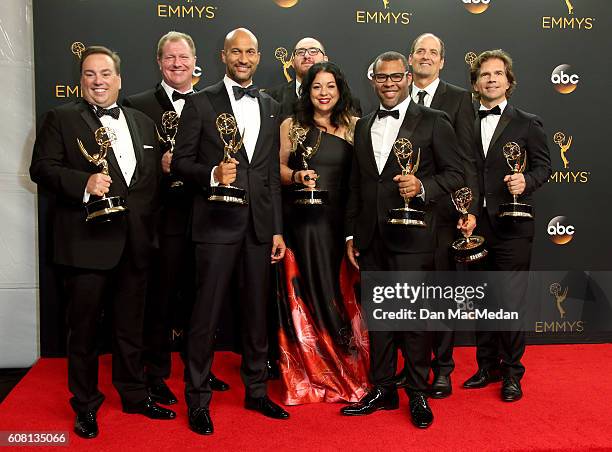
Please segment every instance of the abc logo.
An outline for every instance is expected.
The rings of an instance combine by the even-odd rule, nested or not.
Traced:
[[[548,224],[547,229],[547,233],[552,242],[559,245],[563,245],[569,243],[572,239],[575,233],[575,227],[571,225],[566,217],[562,216],[557,216],[551,220]]]
[[[194,86],[199,82],[202,75],[202,68],[196,65],[192,74],[192,79],[191,83],[193,87]]]
[[[474,14],[478,14],[482,13],[488,9],[491,0],[462,0],[465,7],[469,12]]]
[[[556,67],[553,71],[551,75],[551,81],[558,92],[562,94],[568,94],[574,91],[576,88],[580,78],[578,74],[577,74],[572,71],[570,66],[566,64],[563,64]]]
[[[294,6],[298,3],[299,0],[274,0],[275,3],[279,6],[285,8],[290,8]]]

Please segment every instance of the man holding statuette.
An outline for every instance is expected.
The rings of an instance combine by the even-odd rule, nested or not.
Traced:
[[[68,384],[73,396],[70,402],[76,414],[75,433],[84,438],[94,438],[98,433],[96,414],[105,397],[98,389],[98,353],[96,341],[101,311],[106,308],[112,317],[113,333],[113,383],[120,395],[124,412],[139,413],[153,419],[173,419],[176,413],[155,404],[147,395],[142,359],[143,320],[148,266],[156,245],[156,219],[160,176],[159,147],[153,121],[139,111],[117,106],[117,98],[121,87],[120,60],[117,54],[104,47],[94,46],[83,51],[81,62],[81,87],[84,99],[55,108],[46,114],[37,135],[30,169],[31,179],[55,196],[54,228],[54,262],[61,267],[67,303],[68,343]],[[122,197],[130,210],[120,215],[108,215],[107,221],[87,222],[84,204],[102,198]]]
[[[186,399],[189,410],[189,426],[198,434],[213,434],[213,425],[209,410],[211,390],[208,378],[212,361],[214,334],[221,306],[231,285],[240,284],[243,354],[241,375],[246,388],[245,407],[277,419],[285,419],[289,414],[267,397],[266,385],[267,371],[266,364],[268,348],[266,326],[266,313],[270,265],[281,260],[285,251],[282,230],[279,165],[279,105],[265,93],[261,93],[251,81],[260,60],[257,38],[246,28],[232,30],[226,37],[221,55],[227,73],[222,81],[192,95],[187,100],[180,121],[172,167],[173,172],[198,188],[193,203],[192,238],[196,245],[197,294],[191,317],[187,339]],[[235,268],[240,270],[240,282],[232,279]]]
[[[510,105],[508,100],[516,85],[510,56],[502,50],[490,50],[480,54],[472,64],[470,75],[473,90],[480,104],[474,128],[474,146],[477,164],[479,189],[481,193],[477,215],[479,219],[475,232],[484,237],[487,244],[488,256],[481,261],[483,270],[512,272],[510,282],[512,290],[503,292],[499,301],[505,309],[516,310],[524,303],[534,230],[534,224],[531,206],[533,201],[532,194],[547,181],[551,173],[551,162],[545,133],[540,118]],[[471,389],[486,387],[489,383],[502,380],[501,399],[510,402],[519,400],[522,396],[520,381],[526,369],[520,361],[525,349],[525,331],[476,331],[478,371],[463,384],[464,388]]]
[[[157,62],[163,79],[154,88],[128,97],[123,101],[124,105],[140,110],[152,119],[156,124],[163,153],[160,158],[164,175],[161,187],[161,202],[159,230],[160,250],[152,270],[147,298],[145,341],[146,350],[144,356],[148,388],[152,398],[159,403],[174,404],[178,400],[164,381],[171,375],[171,335],[173,314],[181,316],[176,323],[184,329],[183,314],[189,312],[194,295],[194,278],[193,245],[189,237],[190,219],[193,193],[191,187],[170,172],[170,164],[172,159],[179,120],[187,97],[195,91],[191,83],[196,61],[196,48],[191,36],[175,31],[170,31],[161,37],[157,46]],[[230,387],[210,373],[210,383],[213,390],[226,390]]]
[[[377,57],[373,64],[372,83],[375,92],[380,101],[380,109],[358,121],[355,130],[355,146],[346,219],[347,251],[350,261],[362,271],[425,271],[434,269],[435,231],[436,223],[431,202],[463,186],[463,168],[454,131],[445,114],[417,104],[409,96],[408,88],[412,78],[406,57],[396,52],[385,52]],[[397,361],[396,344],[400,344],[407,359],[407,392],[409,396],[411,420],[416,427],[425,428],[432,424],[433,416],[426,397],[431,351],[431,333],[427,331],[370,331],[370,379],[374,387],[360,402],[341,409],[344,415],[366,415],[378,410],[398,409],[399,403],[394,373]],[[410,199],[411,209],[423,213],[422,217],[408,210],[405,224],[389,223],[389,210],[395,210],[405,203],[405,199]],[[411,224],[416,219],[425,224]]]

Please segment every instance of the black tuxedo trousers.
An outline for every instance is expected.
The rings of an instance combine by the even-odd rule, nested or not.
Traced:
[[[214,337],[222,307],[232,286],[238,285],[240,289],[241,340],[243,353],[241,376],[245,386],[247,396],[257,398],[266,396],[266,389],[268,344],[266,322],[270,272],[270,259],[271,243],[262,243],[258,241],[252,224],[249,224],[244,237],[236,243],[224,244],[197,242],[195,250],[197,272],[196,283],[196,300],[192,312],[188,331],[185,397],[189,408],[208,407],[212,396],[208,378],[212,366]],[[236,205],[236,209],[245,208]]]
[[[397,347],[401,348],[405,361],[405,369],[407,380],[407,389],[415,391],[426,391],[431,359],[432,333],[427,331],[369,331],[370,345],[370,380],[375,385],[384,387],[390,390],[395,390],[395,375],[397,364]],[[374,234],[369,247],[362,251],[359,258],[360,271],[417,271],[434,270],[434,253],[399,253],[390,251],[386,245],[378,230]]]
[[[486,207],[474,233],[484,237],[489,254],[475,269],[480,270],[512,272],[512,286],[515,290],[511,293],[500,294],[505,297],[501,301],[506,309],[515,310],[521,310],[527,302],[526,298],[528,275],[532,246],[532,237],[507,239],[499,237],[489,219]],[[476,356],[479,369],[501,369],[502,375],[520,378],[524,375],[525,369],[521,361],[525,349],[525,331],[476,331],[477,352]]]
[[[138,408],[147,398],[142,360],[144,311],[147,280],[146,273],[136,267],[129,252],[124,252],[118,265],[110,270],[93,270],[68,267],[63,268],[64,287],[67,299],[67,322],[70,327],[67,341],[68,367],[68,384],[73,396],[70,401],[75,412],[97,411],[105,398],[98,389],[98,362],[97,335],[92,333],[99,329],[102,312],[112,317],[113,330],[112,345],[112,382],[120,395],[123,407],[128,410]]]

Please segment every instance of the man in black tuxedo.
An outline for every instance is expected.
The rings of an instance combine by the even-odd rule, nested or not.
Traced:
[[[473,90],[480,102],[478,116],[474,124],[474,144],[481,196],[478,208],[479,223],[475,231],[485,238],[489,253],[483,266],[484,270],[512,272],[513,291],[502,301],[505,309],[514,310],[524,303],[534,230],[534,221],[501,218],[497,215],[500,204],[511,202],[513,194],[520,195],[519,202],[533,205],[533,194],[551,175],[551,165],[546,136],[540,118],[510,105],[507,100],[516,85],[510,56],[500,49],[482,52],[473,64],[470,73]],[[517,401],[523,396],[520,382],[525,370],[520,360],[525,350],[525,331],[500,332],[496,331],[476,331],[478,371],[463,384],[468,389],[486,387],[490,382],[503,380],[501,393],[502,401]],[[527,158],[524,172],[512,174],[503,153],[504,144],[515,141],[526,153]]]
[[[84,99],[54,109],[45,114],[35,142],[30,170],[32,180],[55,195],[56,203],[53,222],[54,240],[54,262],[62,268],[67,299],[68,347],[68,383],[72,395],[71,404],[77,415],[74,430],[80,437],[93,438],[99,433],[95,414],[105,398],[97,388],[98,362],[96,343],[99,320],[103,309],[108,308],[112,315],[113,331],[113,383],[120,394],[124,412],[139,413],[154,419],[173,419],[176,413],[155,404],[147,395],[142,360],[142,343],[147,267],[156,245],[156,221],[160,172],[159,150],[154,123],[142,113],[128,108],[119,108],[116,103],[121,84],[119,56],[105,47],[92,46],[83,52],[81,62],[81,87]],[[105,223],[86,223],[84,203],[106,194],[124,197],[129,210],[126,215]],[[113,129],[117,137],[107,155],[109,174],[105,175],[80,152],[78,138],[90,155],[100,151],[93,132],[103,126]]]
[[[462,186],[463,182],[463,165],[453,129],[445,113],[416,104],[410,99],[408,90],[411,80],[408,62],[404,56],[396,52],[386,52],[377,57],[373,65],[372,84],[381,104],[379,110],[359,120],[356,125],[354,155],[350,186],[351,190],[346,216],[347,253],[352,264],[364,271],[415,271],[434,270],[434,261],[436,220],[433,210],[433,201]],[[397,360],[396,343],[400,344],[407,359],[407,392],[409,396],[412,422],[418,427],[427,428],[434,419],[427,402],[426,394],[431,354],[431,333],[426,331],[399,332],[389,331],[370,331],[370,370],[373,389],[358,403],[342,408],[344,415],[365,415],[380,409],[390,410],[398,408],[398,396],[394,376]],[[413,208],[425,211],[426,227],[421,228],[386,224],[388,210],[404,205],[402,196],[410,197]],[[409,138],[415,151],[420,148],[420,164],[416,175],[402,175],[392,148],[396,138]]]
[[[246,387],[245,407],[277,419],[286,419],[289,415],[266,396],[267,354],[266,312],[271,258],[273,264],[284,258],[285,246],[282,235],[279,152],[279,104],[252,84],[252,78],[260,59],[256,37],[248,30],[239,27],[226,36],[221,56],[227,70],[223,80],[189,97],[181,117],[172,171],[198,188],[193,202],[192,238],[196,245],[197,296],[191,317],[187,339],[186,399],[189,410],[190,429],[201,434],[212,434],[213,427],[209,412],[211,389],[208,379],[213,353],[213,338],[221,306],[231,285],[240,283],[243,356],[240,374]],[[224,144],[216,127],[216,120],[222,113],[234,115],[243,144],[229,161],[224,161]],[[208,200],[209,187],[230,184],[245,189],[248,204],[244,205]],[[240,269],[240,281],[232,280],[233,270]]]
[[[317,39],[306,37],[297,42],[292,53],[292,64],[295,71],[295,79],[289,82],[267,90],[266,91],[271,97],[281,104],[281,120],[291,116],[294,112],[294,106],[298,98],[303,77],[305,76],[311,66],[322,61],[329,61],[323,46]]]
[[[157,62],[163,79],[154,88],[126,98],[122,104],[142,111],[155,122],[158,131],[164,140],[160,143],[163,154],[160,158],[164,175],[161,188],[161,205],[159,230],[160,250],[152,270],[147,298],[145,333],[145,350],[144,358],[148,389],[152,399],[163,404],[173,404],[178,401],[164,381],[171,375],[171,335],[173,311],[181,313],[180,307],[172,303],[180,300],[188,308],[194,296],[193,281],[193,247],[189,235],[189,224],[193,192],[189,187],[169,173],[172,156],[170,139],[166,136],[162,118],[165,112],[174,112],[180,117],[187,96],[194,92],[192,78],[196,60],[195,44],[189,35],[171,30],[159,39],[157,50]],[[210,373],[211,389],[222,391],[230,389],[228,385]]]
[[[413,41],[410,52],[409,61],[413,68],[413,79],[410,93],[413,101],[421,105],[443,111],[448,115],[458,140],[460,155],[463,162],[466,185],[471,189],[474,197],[469,213],[468,221],[472,223],[476,221],[475,214],[478,202],[478,187],[475,162],[472,149],[474,112],[470,93],[464,89],[446,82],[440,79],[440,71],[445,65],[445,44],[438,36],[425,32]],[[437,216],[435,266],[438,271],[449,271],[457,269],[450,249],[451,244],[457,237],[457,228],[463,223],[449,195],[440,199],[436,205],[435,211]],[[438,331],[433,333],[433,353],[434,357],[432,361],[433,380],[430,390],[431,398],[444,398],[451,395],[452,387],[450,375],[454,369],[453,350],[455,335],[453,331]],[[405,385],[405,377],[403,372],[398,381],[399,386]]]

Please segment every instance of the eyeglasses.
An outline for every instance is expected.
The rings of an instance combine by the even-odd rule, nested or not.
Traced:
[[[303,57],[307,54],[311,56],[315,56],[320,53],[324,55],[325,54],[323,50],[318,48],[312,47],[310,48],[299,48],[294,50],[294,55],[297,56]]]
[[[401,82],[409,73],[407,70],[406,72],[400,73],[394,73],[390,74],[378,73],[372,75],[372,78],[378,83],[384,83],[389,79],[394,82]]]

